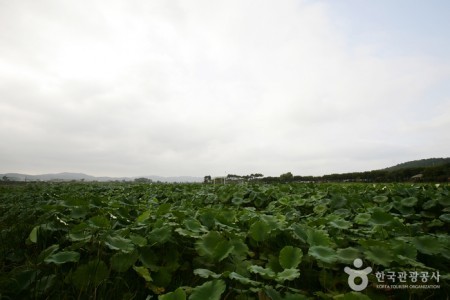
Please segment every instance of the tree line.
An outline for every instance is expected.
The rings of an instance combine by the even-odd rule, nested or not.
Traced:
[[[284,173],[277,177],[269,176],[265,177],[260,173],[245,175],[228,174],[225,178],[226,182],[247,182],[251,181],[255,182],[272,183],[307,182],[414,182],[448,182],[450,178],[450,162],[442,165],[426,167],[415,167],[389,170],[389,169],[360,172],[355,172],[336,174],[332,174],[320,176],[308,176],[294,175],[290,172]],[[209,175],[204,177],[204,183],[212,183],[213,179]]]

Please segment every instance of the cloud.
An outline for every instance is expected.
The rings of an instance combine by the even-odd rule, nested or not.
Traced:
[[[390,47],[358,43],[336,26],[329,6],[322,2],[294,1],[273,2],[213,1],[97,1],[2,3],[0,11],[0,103],[0,137],[6,146],[0,150],[1,164],[6,171],[28,171],[32,173],[51,171],[81,171],[99,175],[194,175],[261,172],[267,175],[277,175],[287,171],[306,175],[370,169],[409,159],[448,155],[450,148],[449,141],[442,137],[448,128],[448,89],[442,85],[449,80],[449,62],[422,56],[389,57],[377,55],[377,47]],[[425,139],[428,145],[422,146],[416,139]],[[426,104],[431,94],[434,105]]]

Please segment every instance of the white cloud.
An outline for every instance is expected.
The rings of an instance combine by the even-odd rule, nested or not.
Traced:
[[[424,56],[398,57],[379,57],[372,46],[349,40],[349,36],[334,25],[330,8],[324,3],[289,1],[225,1],[92,1],[0,3],[0,10],[0,137],[5,145],[0,152],[3,171],[25,171],[33,173],[52,171],[81,171],[99,175],[201,175],[209,174],[262,172],[267,175],[277,175],[286,171],[303,174],[314,174],[371,169],[410,159],[449,155],[449,139],[441,138],[449,128],[448,88],[440,88],[438,94],[432,90],[449,80],[450,62]],[[434,105],[424,105],[432,95]],[[418,139],[426,139],[427,145],[421,145]]]

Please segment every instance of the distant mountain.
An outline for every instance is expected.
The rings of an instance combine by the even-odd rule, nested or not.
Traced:
[[[419,173],[425,172],[424,178],[441,178],[438,180],[447,180],[449,171],[450,161],[450,157],[447,158],[432,158],[405,162],[394,166],[379,170],[341,174],[335,174],[319,176],[315,179],[312,176],[308,177],[297,176],[297,180],[315,180],[320,178],[327,180],[339,180],[351,178],[362,178],[362,173],[374,173],[370,180],[374,180],[372,177],[376,178],[381,178],[380,171],[392,175],[384,175],[387,181],[398,180],[397,177],[408,178]],[[76,173],[64,172],[62,173],[50,174],[32,175],[13,173],[0,174],[0,180],[19,181],[97,181],[101,182],[116,181],[134,181],[135,179],[142,178],[150,179],[154,182],[181,183],[198,182],[203,182],[203,177],[181,176],[171,177],[155,176],[117,177],[98,177],[89,175],[82,173]],[[277,177],[267,177],[262,181],[269,182],[272,180],[278,181]],[[394,175],[399,172],[404,174],[391,178]],[[432,175],[430,174],[436,171],[441,173]]]
[[[0,174],[0,180],[6,179],[10,181],[74,181],[97,181],[101,182],[116,181],[132,181],[137,178],[145,178],[150,179],[155,182],[170,182],[168,183],[177,182],[202,182],[203,178],[198,177],[184,176],[171,177],[155,176],[148,176],[126,177],[98,177],[89,175],[82,173],[78,173],[62,172],[64,173],[48,174],[32,175],[16,173],[10,173]]]
[[[450,163],[450,158],[428,158],[430,159],[425,159],[417,160],[401,163],[391,167],[383,169],[383,170],[390,171],[394,171],[403,169],[416,168],[420,168],[435,167],[444,165]]]

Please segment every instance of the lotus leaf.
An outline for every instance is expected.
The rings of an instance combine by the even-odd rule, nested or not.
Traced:
[[[269,236],[270,230],[271,232],[271,228],[266,222],[260,221],[255,221],[251,226],[249,231],[249,235],[256,241],[260,242],[266,240]]]
[[[108,228],[110,227],[110,223],[108,219],[104,216],[95,216],[91,218],[90,218],[88,222],[89,225],[93,228]]]
[[[420,252],[430,255],[438,254],[442,249],[442,247],[438,239],[431,236],[419,236],[421,237],[417,237],[413,238],[412,242]]]
[[[69,239],[72,241],[78,242],[83,241],[87,241],[91,239],[92,237],[92,235],[87,232],[83,231],[78,231],[80,232],[74,231],[76,232],[70,232],[68,235]]]
[[[194,274],[199,276],[203,278],[207,278],[211,277],[216,279],[221,277],[221,275],[219,274],[217,274],[207,269],[203,269],[199,268],[200,269],[195,269],[193,272]]]
[[[292,224],[293,236],[293,237],[299,239],[303,242],[306,243],[307,239],[308,239],[308,235],[307,233],[308,227],[307,227],[303,225],[294,224],[293,226]]]
[[[98,259],[94,259],[85,264],[79,266],[72,275],[72,282],[77,288],[81,289],[85,288],[89,286],[93,286],[95,287],[108,278],[109,274],[108,268],[104,262]]]
[[[358,249],[350,247],[342,249],[338,249],[336,253],[338,260],[344,263],[351,263],[356,259],[360,257],[360,252]]]
[[[282,282],[287,280],[290,281],[291,281],[299,277],[300,276],[300,272],[298,269],[294,268],[288,268],[290,269],[286,269],[276,275],[276,279],[278,282]]]
[[[233,226],[234,223],[236,218],[236,212],[232,210],[223,210],[223,209],[219,212],[216,211],[215,217],[216,221],[229,226]]]
[[[388,199],[388,197],[384,195],[379,195],[374,197],[373,196],[373,201],[377,203],[383,203],[387,201]]]
[[[194,232],[187,230],[183,228],[178,228],[174,230],[180,235],[183,236],[185,236],[193,238],[199,238],[203,235],[202,234],[198,232]]]
[[[301,249],[291,246],[286,246],[280,251],[279,258],[279,262],[281,266],[285,269],[295,268],[298,266],[302,259],[303,254],[301,250]]]
[[[327,263],[334,263],[337,259],[336,253],[335,252],[332,248],[324,246],[314,246],[309,248],[309,250],[308,254],[321,261]]]
[[[232,252],[234,248],[232,244],[218,233],[217,231],[211,231],[198,240],[195,245],[196,249],[200,256],[205,256],[210,259],[220,261],[226,258]]]
[[[147,238],[149,243],[152,244],[163,244],[167,242],[171,237],[172,231],[171,227],[167,226],[163,226],[165,227],[155,228],[148,234]]]
[[[124,238],[120,236],[108,236],[106,239],[105,243],[110,249],[115,250],[119,250],[125,252],[130,252],[134,250],[134,246],[131,240],[129,239]]]
[[[162,203],[158,208],[156,212],[156,215],[161,216],[166,214],[171,211],[172,205],[169,203]]]
[[[329,246],[332,244],[330,239],[326,233],[325,232],[310,228],[307,232],[307,236],[308,236],[307,240],[309,245],[312,246]]]
[[[443,206],[446,207],[450,206],[450,198],[447,194],[446,196],[440,197],[438,199],[439,203]]]
[[[417,249],[412,245],[404,241],[400,240],[391,240],[388,247],[386,248],[392,249],[395,256],[398,256],[407,257],[411,259],[416,259],[417,253]]]
[[[347,203],[347,199],[342,195],[336,195],[331,199],[330,203],[330,207],[334,209],[339,208],[340,208],[344,207]]]
[[[142,235],[134,234],[130,234],[130,239],[135,245],[139,247],[143,247],[147,245],[147,239],[141,236]]]
[[[350,222],[345,220],[334,220],[336,221],[331,221],[329,224],[334,227],[338,229],[343,230],[351,228],[354,225]]]
[[[418,200],[416,197],[407,197],[409,198],[405,198],[400,201],[401,205],[408,207],[413,207],[417,204]]]
[[[88,213],[89,215],[89,208],[86,206],[82,206],[78,207],[74,207],[71,212],[70,216],[72,217],[70,218],[80,219],[85,218]]]
[[[231,203],[237,206],[242,205],[244,202],[245,204],[243,197],[241,196],[235,196],[231,199]]]
[[[159,270],[154,273],[152,273],[152,280],[155,285],[162,287],[166,287],[171,283],[172,279],[173,270],[170,268],[165,267],[161,267]]]
[[[324,213],[328,210],[328,207],[324,204],[320,204],[316,206],[315,206],[313,210],[316,214],[320,215]]]
[[[149,282],[153,281],[152,276],[151,278],[149,270],[146,267],[140,266],[133,266],[133,268],[136,272],[137,273],[147,282]]]
[[[410,207],[401,205],[400,203],[396,203],[395,208],[405,217],[411,217],[409,216],[415,214],[415,210],[414,207]]]
[[[197,220],[192,218],[187,218],[183,223],[186,228],[191,231],[196,232],[205,232],[209,231]]]
[[[78,262],[80,255],[78,252],[72,251],[63,251],[61,252],[55,253],[49,256],[44,260],[46,263],[63,264],[69,262]]]
[[[295,197],[292,202],[292,205],[297,206],[304,206],[306,204],[307,200],[307,199],[302,198],[298,197]]]
[[[307,300],[312,299],[304,295],[298,293],[294,294],[288,293],[283,297],[283,300]]]
[[[143,223],[150,218],[151,213],[152,212],[148,210],[144,212],[136,218],[137,223]]]
[[[283,204],[281,205],[289,206],[293,204],[292,201],[292,197],[288,195],[281,197],[278,199],[278,203]]]
[[[246,257],[249,252],[249,248],[248,247],[243,240],[241,240],[236,238],[231,240],[230,239],[230,244],[233,248],[233,255],[244,257]]]
[[[444,222],[442,222],[442,221],[438,219],[435,219],[433,220],[427,224],[427,227],[431,228],[432,227],[440,227],[444,226]]]
[[[139,260],[141,261],[143,265],[149,268],[153,271],[155,271],[159,270],[158,263],[158,257],[152,249],[152,248],[148,246],[141,249],[140,254]]]
[[[263,290],[268,297],[260,297],[260,299],[281,300],[283,299],[280,293],[271,287],[269,286],[265,286]]]
[[[199,219],[203,225],[212,230],[216,222],[213,211],[207,210],[202,212],[201,212],[199,216]]]
[[[42,251],[41,252],[38,257],[38,262],[42,262],[49,256],[56,252],[59,248],[59,244],[54,244],[50,246]]]
[[[254,265],[252,265],[248,267],[248,271],[249,271],[252,273],[258,274],[262,276],[264,278],[274,278],[276,274],[272,269],[268,268],[264,268],[260,266]]]
[[[185,291],[181,288],[177,288],[175,291],[167,293],[163,295],[158,296],[158,300],[184,300],[186,299],[186,295]]]
[[[355,223],[363,225],[368,223],[371,217],[372,216],[368,213],[358,213],[360,214],[356,215],[354,219]]]
[[[340,208],[336,210],[335,209],[334,214],[341,217],[346,217],[351,215],[351,214],[350,210],[349,210],[345,208]]]
[[[370,222],[375,225],[388,225],[393,221],[393,217],[388,213],[384,212],[383,210],[377,209],[375,210],[374,210],[371,216]]]
[[[429,211],[421,211],[421,213],[420,213],[422,217],[430,219],[434,219],[436,216],[437,215],[433,212]]]
[[[441,220],[447,223],[450,223],[450,214],[443,214],[438,218]]]
[[[60,205],[67,207],[74,207],[83,206],[87,206],[88,204],[86,201],[86,200],[78,198],[68,198],[70,199],[66,199],[60,203],[62,204]]]
[[[438,202],[436,199],[431,199],[433,200],[430,200],[424,203],[422,206],[423,209],[428,209],[432,208],[436,206]]]
[[[39,226],[35,226],[32,230],[29,235],[29,240],[33,243],[37,243],[38,233],[39,227],[41,226],[37,225]]]
[[[243,284],[248,285],[256,286],[261,285],[261,283],[257,281],[251,280],[251,279],[241,275],[235,272],[231,272],[228,276],[230,279],[238,281]]]
[[[376,264],[382,265],[388,267],[394,259],[393,253],[392,250],[384,247],[378,246],[370,246],[368,250],[364,251],[366,258]]]
[[[226,287],[225,282],[222,280],[212,280],[214,281],[210,281],[206,282],[200,286],[197,286],[193,291],[189,298],[189,300],[206,300],[204,299],[213,300],[220,300],[220,298]]]
[[[276,256],[271,254],[268,256],[268,260],[265,266],[267,267],[265,268],[269,268],[275,271],[276,272],[281,272],[283,269],[279,263],[279,256]]]
[[[137,252],[138,251],[134,251],[130,253],[128,253],[118,252],[113,255],[110,260],[111,268],[115,271],[119,272],[123,272],[127,271],[130,267],[134,265],[139,256]]]

